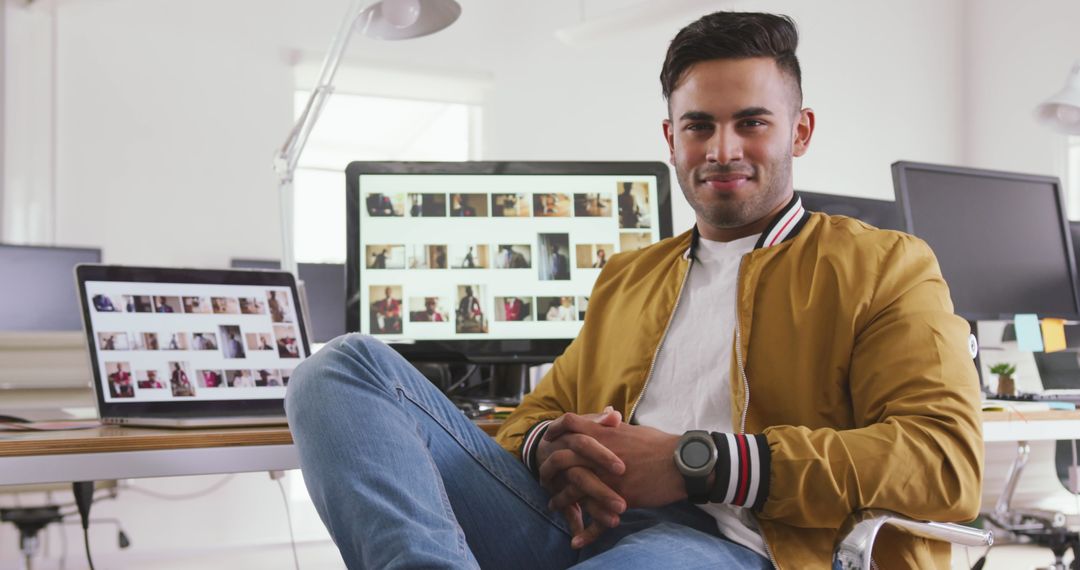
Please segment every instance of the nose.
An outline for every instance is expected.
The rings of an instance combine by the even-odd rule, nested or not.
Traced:
[[[743,150],[740,137],[736,133],[724,128],[718,128],[709,140],[705,159],[709,162],[715,162],[721,164],[727,164],[734,161],[740,161],[743,157]]]

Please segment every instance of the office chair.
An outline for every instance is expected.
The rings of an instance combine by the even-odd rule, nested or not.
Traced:
[[[884,525],[892,525],[915,536],[942,541],[964,546],[991,546],[993,542],[993,531],[974,528],[956,524],[918,521],[890,511],[879,509],[866,509],[852,513],[843,523],[834,549],[833,570],[871,570],[873,563],[871,558],[874,542],[879,531]]]

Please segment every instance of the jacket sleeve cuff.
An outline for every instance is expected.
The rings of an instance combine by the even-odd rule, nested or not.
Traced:
[[[717,447],[718,457],[715,470],[716,474],[714,486],[710,493],[710,502],[724,503],[749,508],[760,512],[769,494],[771,452],[765,434],[737,434],[712,432],[712,436]]]
[[[520,451],[521,460],[534,477],[539,477],[539,466],[536,460],[536,455],[540,441],[546,431],[547,427],[554,420],[546,420],[536,424],[525,433]]]

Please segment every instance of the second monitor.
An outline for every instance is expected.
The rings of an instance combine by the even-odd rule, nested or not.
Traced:
[[[516,162],[427,163],[357,162],[347,168],[347,328],[371,334],[388,342],[413,361],[544,362],[557,357],[581,329],[592,287],[611,255],[639,249],[672,235],[669,172],[663,163]]]

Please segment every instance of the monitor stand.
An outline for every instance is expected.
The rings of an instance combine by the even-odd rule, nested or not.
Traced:
[[[530,369],[536,363],[499,363],[469,364],[458,362],[414,362],[413,365],[431,382],[463,409],[476,412],[497,407],[513,407],[518,405],[530,388]]]

